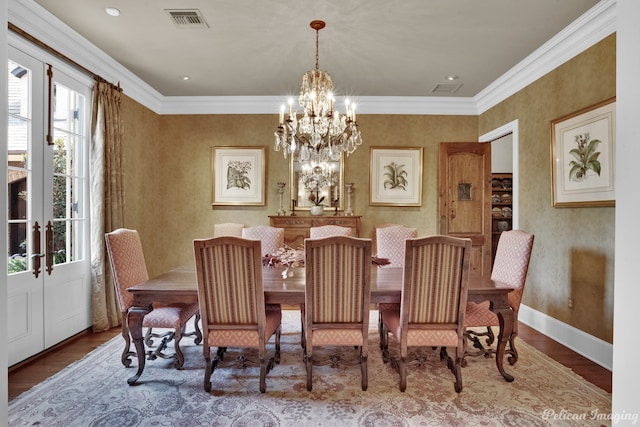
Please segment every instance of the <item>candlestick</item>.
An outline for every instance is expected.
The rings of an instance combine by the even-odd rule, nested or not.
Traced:
[[[348,216],[352,216],[353,212],[351,208],[351,198],[353,183],[346,183],[345,185],[347,189],[347,210],[345,211],[345,215]]]
[[[287,213],[286,212],[283,207],[283,196],[284,188],[286,184],[283,182],[279,182],[277,183],[279,198],[279,210],[277,211],[277,215],[279,216],[283,216]]]

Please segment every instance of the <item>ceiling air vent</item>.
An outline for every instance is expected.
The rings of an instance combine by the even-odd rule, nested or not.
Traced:
[[[174,24],[179,28],[210,28],[199,10],[195,9],[185,9],[181,10],[173,9],[165,9],[165,11],[170,17]]]
[[[446,83],[442,84],[437,84],[432,88],[431,93],[440,94],[453,94],[459,90],[463,85],[462,83],[455,83],[457,84],[449,83]]]

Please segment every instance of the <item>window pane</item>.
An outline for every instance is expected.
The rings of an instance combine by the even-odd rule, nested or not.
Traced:
[[[8,262],[7,266],[9,274],[28,270],[28,264],[27,249],[28,245],[27,236],[27,222],[13,222],[8,224]]]

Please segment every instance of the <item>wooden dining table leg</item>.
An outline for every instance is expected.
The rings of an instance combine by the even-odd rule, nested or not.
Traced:
[[[142,374],[145,367],[145,362],[146,354],[143,340],[144,336],[142,330],[143,320],[145,316],[153,310],[152,304],[146,307],[135,306],[130,308],[127,315],[127,323],[131,338],[135,347],[138,363],[137,371],[135,375],[127,379],[127,383],[131,385],[135,384]]]
[[[507,294],[504,294],[492,299],[490,308],[498,317],[500,326],[496,352],[496,365],[499,371],[506,381],[510,382],[514,381],[514,377],[504,370],[504,358],[506,351],[506,346],[513,332],[514,312],[508,304]]]

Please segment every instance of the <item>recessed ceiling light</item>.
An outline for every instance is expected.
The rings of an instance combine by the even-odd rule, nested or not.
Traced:
[[[454,81],[458,79],[460,77],[457,75],[449,75],[444,78],[448,81]]]
[[[180,78],[184,81],[186,81],[190,80],[190,77],[189,76],[183,76]]]
[[[114,7],[106,7],[105,10],[108,15],[116,17],[120,15],[120,10]]]

